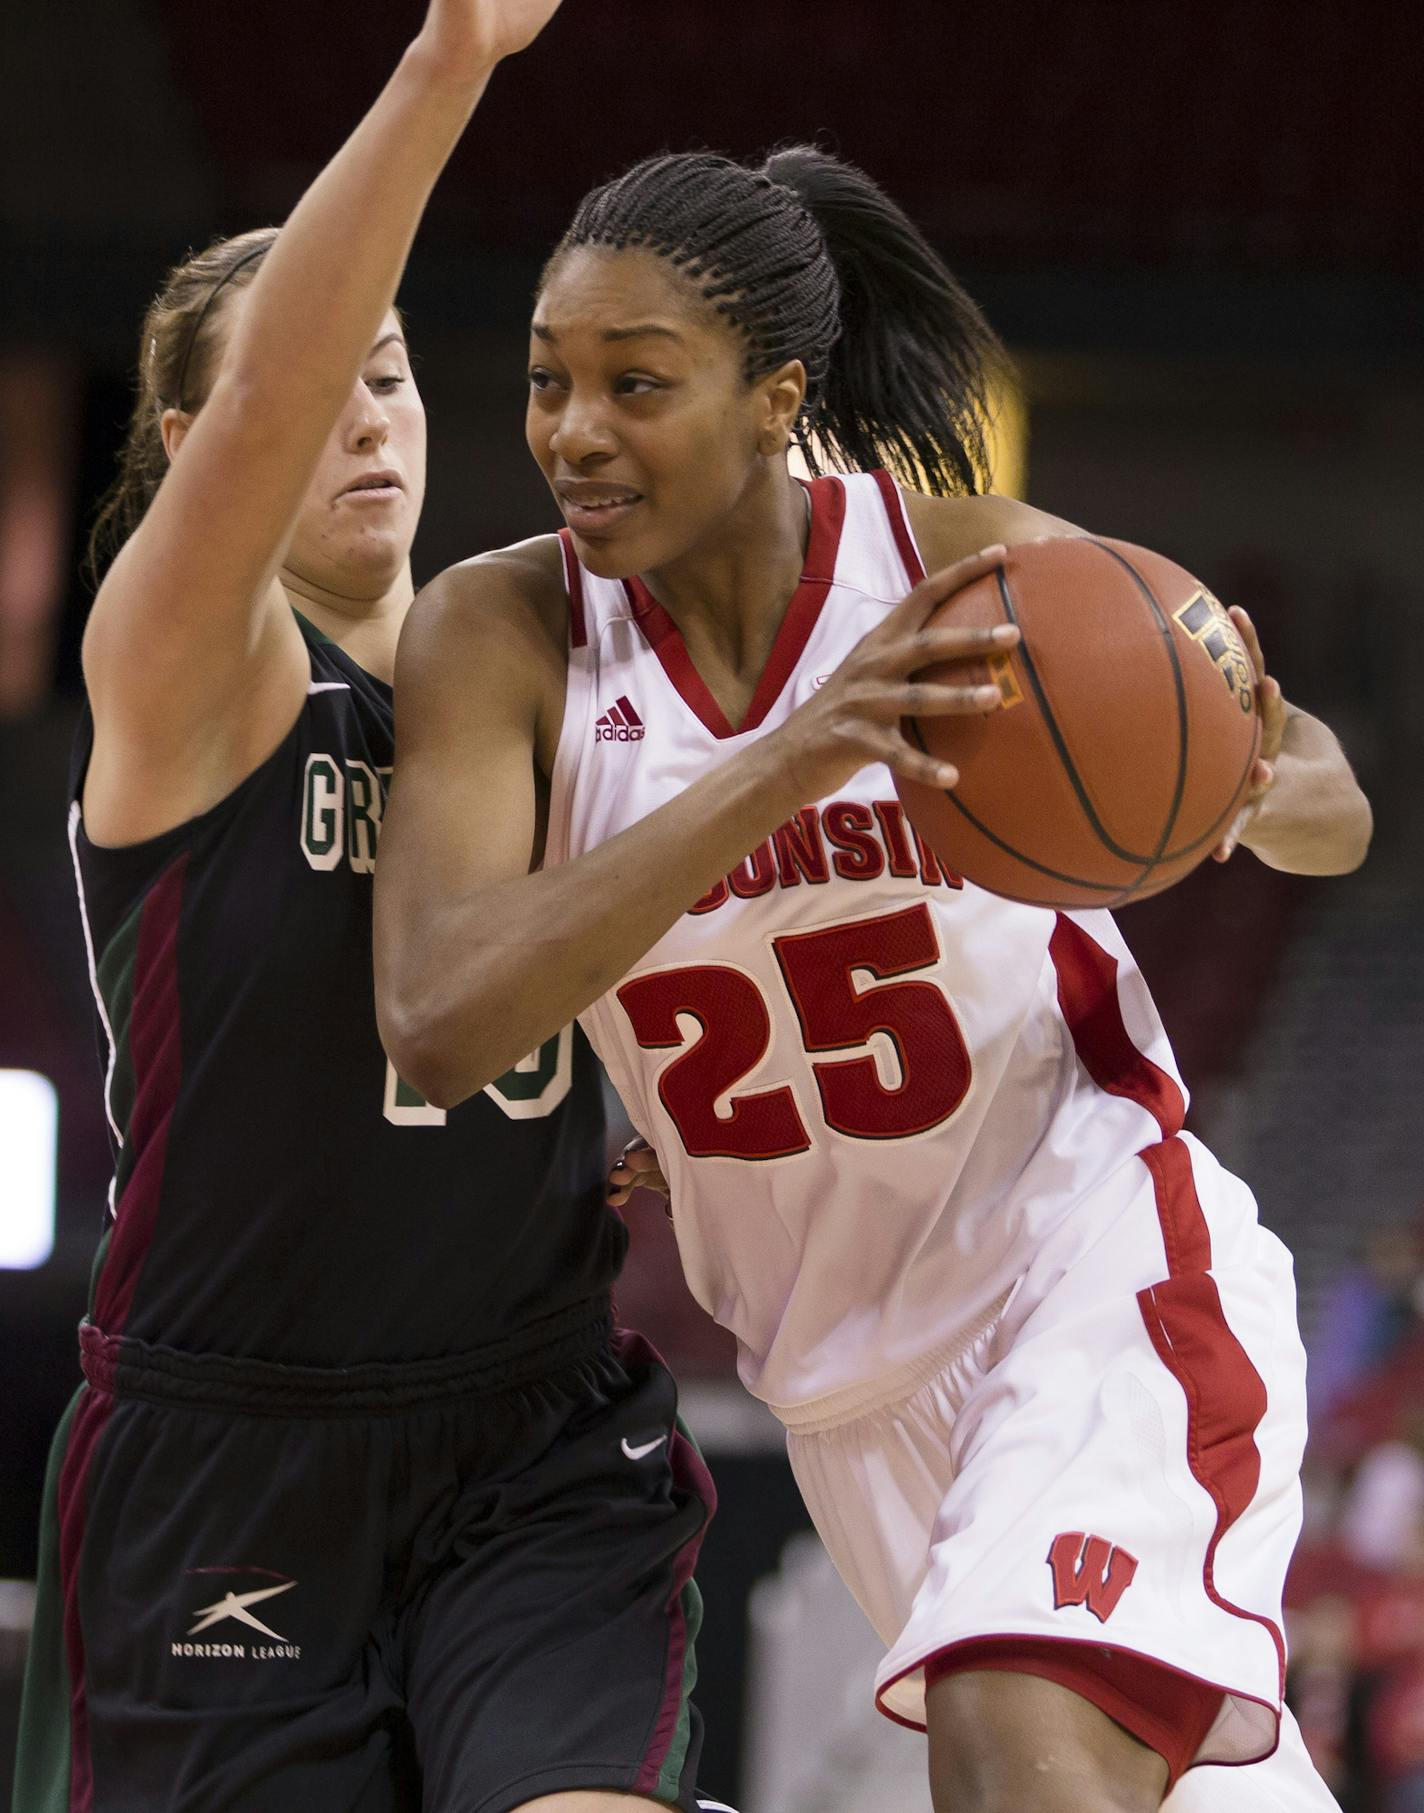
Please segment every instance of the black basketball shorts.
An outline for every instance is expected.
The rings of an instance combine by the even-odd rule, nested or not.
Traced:
[[[701,1726],[690,1700],[700,1603],[691,1570],[715,1497],[703,1461],[677,1421],[674,1381],[642,1337],[612,1328],[606,1301],[578,1306],[499,1346],[439,1362],[326,1371],[179,1353],[81,1330],[85,1380],[58,1433],[47,1482],[39,1603],[25,1693],[14,1813],[505,1813],[541,1795],[577,1789],[631,1792],[694,1813]]]

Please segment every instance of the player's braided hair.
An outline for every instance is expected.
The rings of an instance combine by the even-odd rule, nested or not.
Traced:
[[[745,338],[748,383],[799,357],[807,372],[807,395],[797,433],[810,468],[818,472],[818,449],[834,468],[856,471],[885,465],[905,482],[935,494],[976,492],[989,476],[986,445],[991,385],[1008,358],[979,312],[917,228],[864,172],[805,144],[776,150],[756,169],[712,153],[666,154],[645,160],[586,196],[549,262],[581,246],[644,247],[668,259]]]

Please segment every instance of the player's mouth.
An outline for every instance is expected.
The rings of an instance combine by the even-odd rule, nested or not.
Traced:
[[[597,540],[607,535],[620,526],[643,500],[642,494],[628,486],[589,481],[560,480],[556,482],[556,492],[568,527],[582,538]]]
[[[391,468],[363,474],[338,494],[340,498],[352,500],[362,505],[392,501],[404,494],[404,485],[400,475]]]

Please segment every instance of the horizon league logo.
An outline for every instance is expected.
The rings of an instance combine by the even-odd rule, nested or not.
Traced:
[[[169,1654],[178,1659],[215,1659],[263,1661],[300,1659],[302,1649],[257,1616],[251,1608],[286,1593],[299,1583],[294,1579],[262,1568],[216,1567],[187,1570],[189,1576],[216,1575],[266,1579],[277,1583],[244,1590],[229,1589],[213,1602],[193,1608],[194,1621],[183,1640],[171,1641]],[[234,1623],[260,1633],[268,1642],[234,1641],[230,1636],[220,1640],[196,1641],[191,1640],[223,1623]]]

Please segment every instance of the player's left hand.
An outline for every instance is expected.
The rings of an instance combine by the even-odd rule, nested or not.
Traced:
[[[1214,860],[1225,863],[1239,845],[1276,778],[1276,768],[1287,720],[1287,712],[1280,684],[1267,674],[1259,637],[1247,612],[1239,607],[1230,607],[1229,615],[1242,637],[1253,664],[1262,719],[1262,738],[1259,754],[1252,771],[1249,791],[1228,833],[1213,851]]]
[[[636,1189],[647,1188],[670,1199],[670,1186],[662,1171],[657,1153],[640,1138],[635,1138],[625,1148],[621,1157],[611,1168],[608,1181],[607,1200],[612,1207],[622,1207]]]

